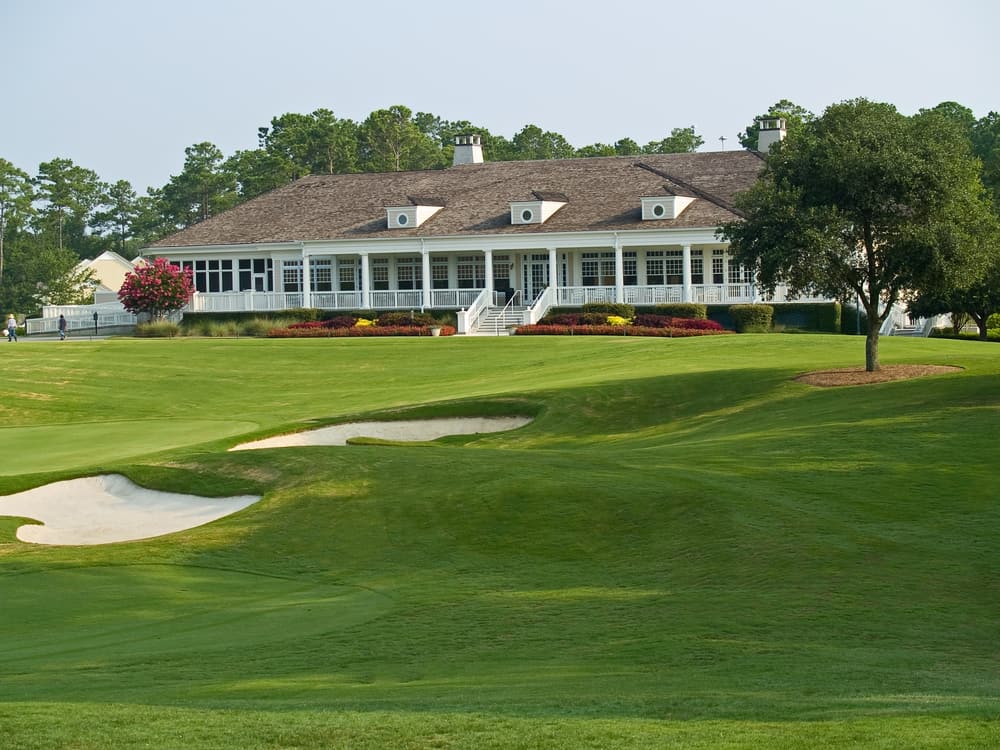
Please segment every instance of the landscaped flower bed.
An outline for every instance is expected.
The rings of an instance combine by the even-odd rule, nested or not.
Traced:
[[[547,316],[539,324],[522,326],[515,329],[518,335],[621,335],[667,337],[684,337],[730,333],[718,322],[702,318],[685,318],[647,313],[626,317],[595,312],[564,313]]]
[[[273,329],[266,334],[270,338],[311,338],[334,337],[432,336],[431,326],[355,326],[343,328],[335,328],[303,323],[284,328]],[[456,334],[456,329],[452,326],[442,325],[433,327],[440,328],[440,336],[448,336]]]
[[[583,335],[669,337],[674,338],[726,334],[733,333],[720,327],[717,329],[709,329],[674,327],[658,327],[627,325],[576,325],[537,324],[520,326],[516,329],[516,335]]]

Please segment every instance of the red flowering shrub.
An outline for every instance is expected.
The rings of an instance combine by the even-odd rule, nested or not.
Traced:
[[[118,297],[125,309],[133,314],[148,313],[155,319],[160,319],[170,312],[179,310],[188,304],[194,291],[191,269],[181,270],[178,266],[172,265],[164,258],[156,258],[152,264],[141,266],[127,275],[118,293]]]
[[[665,328],[671,326],[671,317],[653,314],[642,313],[636,315],[633,321],[634,326],[657,328]]]
[[[730,333],[722,329],[702,329],[671,327],[661,328],[650,327],[630,326],[625,327],[608,325],[598,326],[589,325],[579,326],[570,326],[537,324],[533,325],[521,326],[516,329],[516,335],[598,335],[660,337],[669,337],[676,338]]]

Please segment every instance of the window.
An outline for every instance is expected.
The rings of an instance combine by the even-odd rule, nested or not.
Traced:
[[[457,260],[457,271],[458,287],[464,289],[480,288],[485,288],[485,259],[481,256],[459,256]]]
[[[311,290],[315,292],[328,292],[333,291],[333,260],[329,259],[310,259],[310,280]]]
[[[234,279],[233,260],[198,260],[196,261],[183,261],[173,265],[178,265],[183,269],[188,269],[192,271],[195,287],[198,292],[230,292],[234,290]]]
[[[302,260],[286,260],[282,262],[282,290],[287,293],[292,292],[302,292]]]
[[[353,292],[357,285],[355,281],[355,275],[357,267],[353,260],[345,260],[342,258],[337,258],[337,280],[340,284],[339,289],[343,292]]]
[[[371,268],[372,290],[389,290],[388,258],[378,258],[372,260]]]
[[[665,283],[669,285],[678,285],[683,283],[683,251],[665,251],[665,262],[664,266],[665,278]]]
[[[725,284],[725,272],[724,274],[725,264],[724,251],[720,249],[715,249],[712,254],[712,284]]]
[[[526,223],[531,222],[533,218],[533,212],[529,209],[522,210],[521,219]]]
[[[634,251],[623,252],[623,265],[624,285],[629,286],[636,286],[638,282],[637,271],[637,253]]]
[[[244,258],[237,261],[238,271],[239,291],[273,291],[273,260],[263,258]]]
[[[584,286],[615,286],[615,263],[613,251],[604,253],[583,253],[581,267],[581,281]]]
[[[691,278],[692,284],[704,284],[704,259],[701,253],[692,253],[691,260]]]
[[[449,288],[449,262],[447,257],[442,258],[431,258],[432,289],[445,289]]]
[[[414,290],[422,288],[422,270],[421,259],[418,257],[405,257],[397,259],[397,273],[398,289],[403,290]]]
[[[742,265],[737,263],[734,258],[729,258],[728,264],[729,272],[729,279],[730,283],[752,283],[753,279],[753,273]]]
[[[664,285],[664,270],[663,251],[648,251],[646,254],[646,285]]]

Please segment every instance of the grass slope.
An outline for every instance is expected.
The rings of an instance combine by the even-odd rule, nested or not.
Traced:
[[[278,341],[116,341],[11,347],[0,395],[0,452],[8,458],[0,483],[3,494],[82,473],[117,470],[158,489],[218,494],[261,491],[265,499],[243,512],[194,530],[142,542],[92,547],[37,547],[15,541],[13,520],[0,518],[0,727],[6,747],[657,747],[991,747],[997,745],[998,516],[996,463],[979,458],[995,440],[1000,392],[1000,348],[964,342],[886,339],[882,361],[960,365],[961,374],[859,388],[816,389],[789,380],[804,370],[855,365],[862,354],[858,338],[801,335],[672,340],[555,338]],[[529,412],[537,421],[511,434],[448,437],[429,446],[362,445],[225,453],[239,439],[415,406],[414,416]],[[184,442],[170,426],[187,417],[194,423]]]

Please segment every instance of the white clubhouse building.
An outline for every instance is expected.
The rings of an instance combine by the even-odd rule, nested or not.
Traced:
[[[548,308],[617,301],[643,306],[666,302],[745,303],[758,299],[751,274],[733,262],[715,230],[723,223],[740,217],[733,198],[754,183],[763,166],[761,155],[745,151],[503,162],[484,162],[478,135],[457,137],[453,166],[444,170],[308,176],[156,242],[147,252],[193,271],[197,292],[189,308],[191,312],[269,311],[303,307],[345,311],[455,310],[461,332],[472,333],[500,309],[518,322],[535,322]]]

